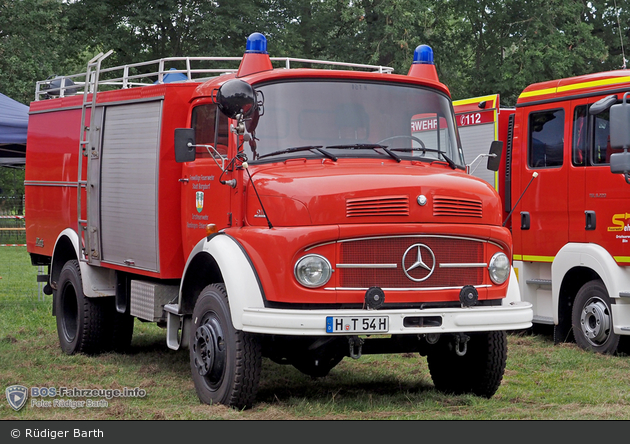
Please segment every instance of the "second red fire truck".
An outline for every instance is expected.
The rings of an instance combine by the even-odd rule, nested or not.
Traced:
[[[515,108],[490,107],[497,112],[487,123],[479,121],[475,132],[459,128],[465,152],[480,141],[501,140],[505,142],[505,156],[500,171],[505,173],[487,179],[503,197],[504,224],[511,228],[514,240],[514,268],[517,273],[522,299],[533,303],[534,323],[553,325],[555,342],[574,340],[582,348],[603,353],[616,353],[621,339],[630,334],[630,186],[627,175],[630,122],[626,93],[630,91],[630,70],[619,70],[532,84],[520,94]],[[488,103],[486,97],[454,102],[458,125],[472,120],[466,116],[487,112],[481,103]],[[497,132],[491,136],[487,127],[484,132],[483,125],[497,127]]]

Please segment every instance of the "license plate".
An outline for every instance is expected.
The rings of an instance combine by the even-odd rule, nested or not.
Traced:
[[[328,316],[326,319],[326,333],[383,333],[388,331],[389,327],[389,320],[387,316],[368,316],[346,317],[336,317]]]

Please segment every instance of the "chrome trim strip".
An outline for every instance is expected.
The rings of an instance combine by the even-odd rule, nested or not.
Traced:
[[[440,269],[441,268],[479,268],[486,267],[489,265],[486,263],[445,263],[443,264],[439,264]]]
[[[76,181],[72,182],[68,181],[36,181],[30,180],[32,181],[24,181],[24,186],[48,186],[65,187],[63,186],[72,187],[78,187],[78,182]]]
[[[397,268],[398,264],[336,264],[337,269],[338,268],[349,268],[370,269],[393,269]]]
[[[450,287],[439,287],[407,288],[390,288],[386,287],[380,288],[384,291],[423,291],[421,292],[427,291],[450,290],[457,290],[462,288],[462,286],[454,286]],[[335,291],[367,291],[369,287],[357,288],[333,287],[325,287],[324,290]],[[484,285],[475,285],[474,288],[491,288],[493,285],[486,284]]]

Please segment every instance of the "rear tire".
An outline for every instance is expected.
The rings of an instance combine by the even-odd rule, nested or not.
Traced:
[[[480,397],[490,398],[495,394],[501,383],[505,368],[507,357],[507,334],[503,331],[492,331],[494,332],[469,333],[470,339],[467,344],[467,351],[463,356],[459,356],[456,352],[452,341],[446,336],[442,336],[440,340],[427,355],[429,370],[435,386],[437,390],[447,393],[456,394],[472,393]]]
[[[594,280],[588,282],[581,287],[576,296],[572,311],[572,324],[574,336],[577,345],[586,350],[604,354],[614,354],[617,350],[621,336],[614,333],[610,298],[604,284],[601,280]]]
[[[83,292],[82,281],[78,260],[69,260],[63,267],[60,274],[55,295],[56,322],[60,346],[65,353],[71,355],[77,353],[94,354],[106,350],[110,342],[110,335],[104,328],[108,320],[106,303],[112,301],[85,297]]]
[[[204,288],[198,298],[193,311],[193,324],[189,341],[191,371],[197,394],[201,402],[208,404],[218,403],[239,409],[250,408],[254,402],[258,387],[262,363],[261,341],[258,336],[236,330],[232,324],[227,292],[223,284],[212,284]]]

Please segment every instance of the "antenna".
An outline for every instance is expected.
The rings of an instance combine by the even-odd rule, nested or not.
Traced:
[[[622,69],[626,69],[626,61],[624,48],[623,44],[623,40],[622,31],[620,25],[619,13],[619,9],[616,4],[616,0],[614,0],[614,3],[616,11],[618,26],[620,39],[622,54],[623,60]]]

